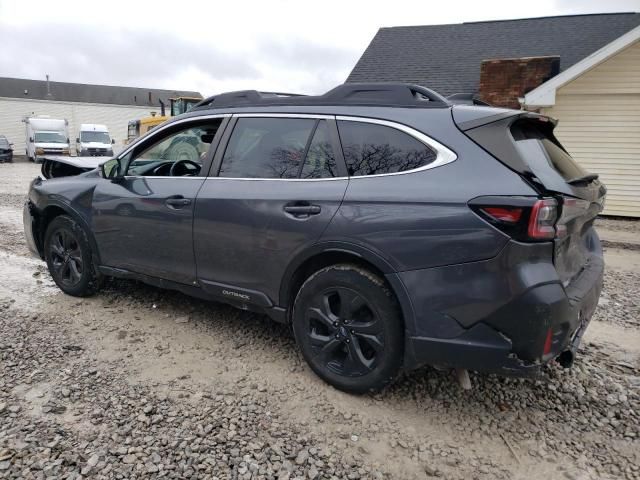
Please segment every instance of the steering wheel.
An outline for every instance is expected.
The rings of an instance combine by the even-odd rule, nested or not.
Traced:
[[[170,169],[169,174],[171,176],[194,176],[200,171],[201,165],[191,160],[179,160],[174,162]],[[187,173],[183,175],[176,175],[176,172],[180,172],[176,169],[180,165],[186,172],[184,165],[189,164],[195,168],[195,172],[191,173]]]

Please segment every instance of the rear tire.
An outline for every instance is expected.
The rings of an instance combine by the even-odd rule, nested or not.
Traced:
[[[300,288],[293,306],[293,328],[296,340],[306,361],[314,372],[328,383],[341,390],[358,394],[379,391],[395,379],[401,368],[404,350],[403,323],[399,306],[395,297],[380,277],[356,265],[342,264],[327,267],[311,275]]]
[[[44,241],[44,253],[49,271],[55,283],[64,293],[74,296],[83,297],[91,295],[99,289],[100,277],[97,273],[93,264],[93,256],[91,246],[87,234],[82,226],[71,217],[66,215],[62,215],[53,219],[47,228]]]

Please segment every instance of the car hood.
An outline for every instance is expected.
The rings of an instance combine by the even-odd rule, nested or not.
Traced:
[[[83,169],[94,169],[109,159],[105,157],[75,157],[65,156],[47,155],[43,157],[43,160],[47,160],[59,162],[68,165]]]

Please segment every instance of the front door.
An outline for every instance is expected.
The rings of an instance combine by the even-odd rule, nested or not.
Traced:
[[[222,121],[218,119],[177,124],[166,128],[140,143],[122,158],[126,171],[124,179],[114,182],[106,179],[98,184],[93,196],[93,229],[103,265],[187,284],[193,284],[196,280],[192,228],[195,198],[204,181],[212,155],[211,148]]]
[[[333,118],[313,118],[249,117],[243,116],[237,119],[224,153],[220,152],[216,163],[220,163],[219,176],[206,179],[196,201],[194,223],[194,240],[199,282],[211,293],[265,306],[278,303],[278,292],[285,269],[294,256],[317,241],[339,207],[349,182],[337,142],[337,132]]]

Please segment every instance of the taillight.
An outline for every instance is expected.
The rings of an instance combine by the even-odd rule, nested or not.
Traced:
[[[565,196],[562,201],[562,212],[556,224],[556,237],[561,238],[565,237],[567,234],[567,224],[577,218],[584,216],[588,211],[591,204],[585,200],[567,197]]]
[[[520,241],[545,241],[554,239],[557,233],[556,226],[558,219],[558,202],[552,198],[538,199],[534,197],[480,197],[469,202],[469,206],[484,219],[513,238]]]
[[[558,217],[557,206],[556,200],[552,199],[543,199],[538,201],[533,205],[529,219],[527,232],[530,238],[539,240],[548,239],[552,239],[556,236],[555,223]]]
[[[484,207],[482,210],[489,215],[497,220],[511,223],[515,223],[519,221],[522,215],[522,208],[502,207]]]
[[[551,328],[549,328],[546,336],[543,348],[543,356],[545,356],[551,353],[553,341],[553,333]]]

